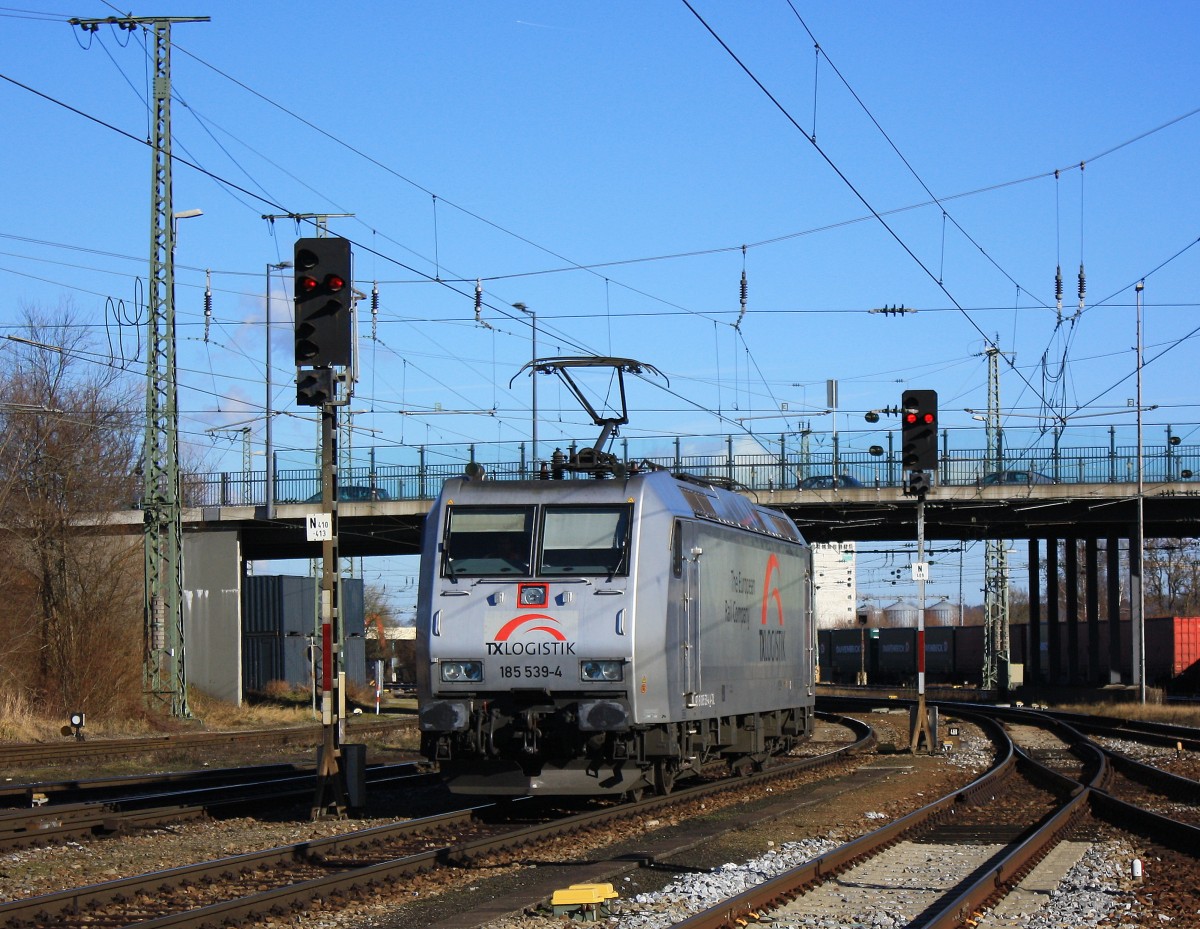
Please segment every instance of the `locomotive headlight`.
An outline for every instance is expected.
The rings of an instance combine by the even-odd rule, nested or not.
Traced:
[[[444,661],[440,662],[441,674],[441,680],[445,682],[456,682],[465,683],[482,681],[483,677],[482,661],[465,660],[463,661]]]
[[[547,605],[548,599],[548,587],[544,584],[520,584],[518,591],[518,599],[521,606],[543,607]]]
[[[589,682],[613,682],[623,680],[623,670],[624,662],[619,660],[586,660],[581,662],[581,680]]]

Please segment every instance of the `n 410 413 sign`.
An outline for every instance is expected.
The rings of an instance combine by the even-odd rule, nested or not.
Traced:
[[[333,537],[332,528],[332,514],[326,513],[319,513],[306,516],[306,535],[307,541],[327,541]]]

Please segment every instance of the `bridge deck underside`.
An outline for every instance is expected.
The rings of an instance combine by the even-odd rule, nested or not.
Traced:
[[[928,540],[959,540],[1055,538],[1129,538],[1137,525],[1137,497],[1130,486],[1051,485],[1014,488],[938,488],[924,501],[925,533]],[[837,491],[786,491],[753,495],[761,503],[785,509],[796,521],[810,542],[845,541],[899,541],[916,539],[917,501],[889,488],[854,488]],[[274,521],[267,521],[262,507],[224,507],[190,511],[185,518],[185,530],[240,530],[244,557],[250,559],[319,558],[321,543],[305,541],[305,518],[321,509],[318,505],[277,505]],[[430,500],[342,504],[339,508],[339,548],[343,557],[419,554],[421,531]],[[1143,522],[1145,538],[1193,538],[1200,527],[1200,493],[1191,485],[1157,485],[1153,493],[1143,496]],[[130,521],[131,532],[142,524]]]

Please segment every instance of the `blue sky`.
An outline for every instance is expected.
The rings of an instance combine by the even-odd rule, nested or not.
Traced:
[[[826,443],[825,381],[838,380],[841,447],[860,451],[882,439],[861,412],[895,404],[903,387],[936,388],[951,445],[983,448],[982,426],[966,410],[987,408],[987,341],[1012,357],[1000,379],[1009,445],[1050,442],[1033,428],[1048,410],[1068,417],[1064,445],[1106,445],[1110,425],[1133,441],[1134,283],[1145,279],[1147,441],[1161,441],[1166,425],[1190,444],[1200,423],[1193,379],[1200,201],[1195,163],[1200,146],[1200,8],[1190,3],[921,4],[757,2],[467,3],[162,3],[132,15],[212,17],[172,28],[173,129],[176,164],[173,208],[205,212],[180,224],[176,259],[182,430],[187,456],[203,470],[241,470],[242,446],[231,430],[247,425],[262,468],[267,264],[290,260],[297,227],[263,214],[328,213],[330,230],[355,242],[357,288],[380,291],[378,320],[360,315],[360,384],[352,405],[356,455],[374,444],[379,463],[415,463],[416,447],[458,461],[472,441],[481,460],[512,460],[531,434],[529,380],[514,377],[531,355],[529,320],[510,306],[519,301],[538,312],[539,356],[597,353],[652,363],[670,380],[630,384],[631,423],[621,431],[635,454],[660,453],[677,433],[696,451],[721,449],[728,434],[746,451],[810,425]],[[0,239],[7,298],[0,305],[0,335],[16,331],[25,308],[71,306],[100,349],[140,371],[138,325],[149,251],[150,169],[146,37],[105,27],[87,36],[65,20],[115,14],[105,2],[0,7],[0,97],[11,129],[0,155],[6,193]],[[273,401],[281,468],[314,462],[316,430],[311,412],[294,406],[289,281],[272,276]],[[597,431],[572,399],[547,379],[539,395],[540,446],[594,441]],[[883,557],[863,562],[863,593],[891,597]],[[968,567],[966,600],[977,601],[982,568]],[[202,310],[207,269],[214,296],[207,336]],[[867,312],[891,304],[919,310],[898,319]],[[1064,274],[1063,312],[1055,308],[1055,266]],[[483,280],[482,326],[475,321],[475,279]],[[1085,309],[1078,313],[1079,264],[1086,267]],[[938,576],[957,595],[957,563]],[[743,270],[749,283],[744,317],[738,291]]]

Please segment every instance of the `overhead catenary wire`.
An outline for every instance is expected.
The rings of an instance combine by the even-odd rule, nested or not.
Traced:
[[[435,275],[435,279],[440,273],[440,262],[437,263],[439,267],[439,271]],[[739,313],[739,323],[740,325],[741,318],[745,314]],[[814,124],[814,130],[813,134],[815,137],[815,121]],[[819,62],[820,53],[819,55],[819,51],[817,57]],[[607,278],[606,280],[606,287],[607,285]],[[433,196],[432,192],[430,196]],[[436,254],[435,259],[436,261]],[[814,106],[815,108],[815,103]]]

